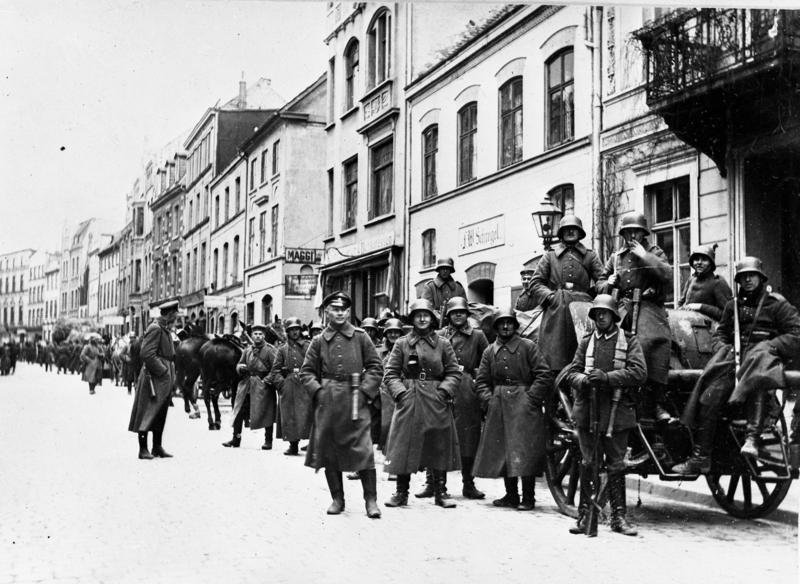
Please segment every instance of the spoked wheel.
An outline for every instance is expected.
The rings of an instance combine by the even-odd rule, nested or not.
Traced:
[[[561,393],[559,403],[550,420],[547,442],[545,473],[549,490],[559,509],[565,515],[576,518],[579,493],[579,480],[581,456],[577,435],[571,422],[569,412],[570,408],[569,399]]]
[[[785,416],[781,413],[773,426],[762,434],[759,457],[755,460],[747,460],[736,451],[731,453],[731,464],[723,473],[716,469],[707,475],[706,479],[715,500],[727,513],[737,518],[750,519],[763,517],[774,511],[784,499],[789,490],[792,480],[788,462],[788,452]],[[731,431],[730,443],[733,449],[740,444],[735,432]]]

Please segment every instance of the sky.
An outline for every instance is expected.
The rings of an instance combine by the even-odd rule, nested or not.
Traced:
[[[50,0],[0,0],[0,254],[26,248],[59,250],[62,228],[95,216],[110,233],[124,227],[126,195],[141,172],[147,155],[194,127],[208,107],[236,96],[243,71],[249,85],[266,76],[283,99],[289,100],[326,71],[327,49],[324,43],[326,2],[277,2],[261,0]]]

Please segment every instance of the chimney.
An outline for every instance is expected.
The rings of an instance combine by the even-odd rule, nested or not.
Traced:
[[[239,83],[239,109],[246,109],[247,103],[247,93],[246,82],[244,76],[244,72],[242,72],[242,78]]]

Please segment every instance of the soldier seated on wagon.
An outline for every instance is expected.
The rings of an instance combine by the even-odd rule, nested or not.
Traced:
[[[755,257],[743,257],[736,265],[735,281],[738,286],[737,296],[726,304],[718,327],[713,336],[715,352],[698,380],[682,417],[682,422],[695,430],[695,446],[692,456],[686,461],[673,467],[674,473],[692,475],[709,472],[711,468],[711,450],[718,420],[724,403],[746,403],[748,416],[745,442],[741,449],[742,455],[758,457],[758,442],[763,423],[766,398],[770,390],[785,387],[784,363],[800,351],[800,313],[782,296],[772,292],[765,284],[768,276],[763,272],[761,260]]]
[[[716,321],[720,320],[725,305],[732,297],[732,292],[726,280],[722,277],[714,273],[716,268],[715,259],[716,244],[709,246],[704,246],[692,251],[689,257],[689,262],[695,272],[687,281],[677,305],[679,309],[696,311]]]

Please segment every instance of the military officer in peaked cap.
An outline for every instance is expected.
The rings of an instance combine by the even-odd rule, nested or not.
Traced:
[[[525,265],[520,272],[522,291],[517,299],[515,306],[515,310],[526,311],[532,310],[538,306],[534,296],[531,284],[535,269]]]
[[[377,482],[370,430],[371,417],[368,403],[377,397],[383,374],[383,366],[374,345],[365,331],[349,323],[351,299],[345,292],[333,292],[322,301],[329,322],[321,335],[312,339],[300,371],[300,376],[315,406],[310,440],[305,464],[316,469],[324,468],[332,500],[327,512],[331,515],[341,514],[345,507],[342,471],[360,471],[367,515],[372,519],[382,516],[377,504]]]
[[[433,280],[426,283],[423,289],[422,298],[430,302],[434,309],[435,314],[438,318],[443,319],[445,315],[445,310],[447,301],[454,297],[461,297],[466,298],[466,293],[462,284],[451,277],[455,270],[453,258],[444,257],[438,260],[436,267],[437,276]]]

